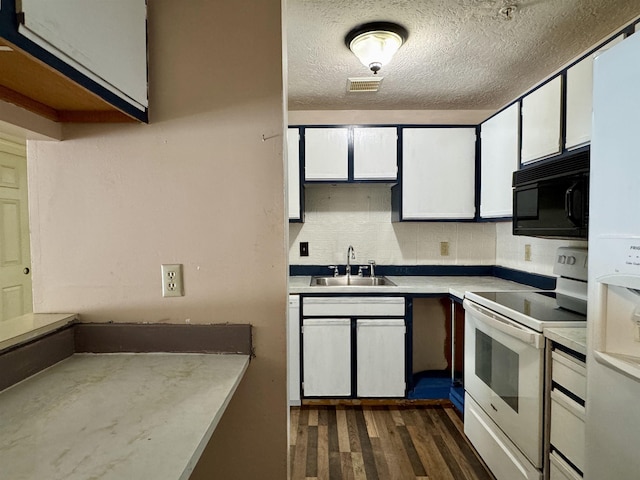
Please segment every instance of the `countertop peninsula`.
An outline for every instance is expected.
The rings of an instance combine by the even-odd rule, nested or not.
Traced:
[[[147,354],[76,354],[0,393],[0,477],[15,480],[86,480],[92,478],[104,480],[128,479],[181,480],[188,479],[249,364],[249,355],[151,353]]]

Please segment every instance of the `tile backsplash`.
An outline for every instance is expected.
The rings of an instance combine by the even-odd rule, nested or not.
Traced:
[[[560,240],[512,235],[512,222],[501,222],[495,224],[496,232],[496,245],[495,264],[519,270],[546,275],[552,275],[556,252],[557,248],[561,246],[570,246],[587,247],[587,241],[569,240]],[[528,244],[530,248],[530,260],[525,260],[525,249]]]
[[[560,246],[588,246],[586,241],[554,240],[520,236],[513,236],[511,222],[486,222],[476,223],[454,222],[391,222],[391,186],[378,184],[332,185],[324,184],[305,187],[305,223],[289,223],[289,257],[291,265],[345,265],[348,245],[353,245],[357,258],[351,262],[355,265],[366,265],[370,259],[381,265],[497,265],[528,272],[546,275],[552,275],[556,249]],[[309,256],[301,258],[299,251],[299,242],[309,242]],[[447,242],[448,255],[442,255],[441,242]],[[525,260],[525,249],[530,250],[529,260]]]
[[[305,187],[305,222],[301,224],[291,223],[289,228],[290,263],[300,265],[345,264],[348,245],[353,245],[356,255],[353,265],[367,264],[368,260],[375,260],[377,264],[392,265],[493,265],[495,261],[496,240],[494,223],[424,222],[391,223],[391,188],[387,185],[359,185],[315,185]],[[309,257],[303,257],[299,255],[299,242],[309,242]],[[441,255],[441,242],[448,242],[448,255]]]

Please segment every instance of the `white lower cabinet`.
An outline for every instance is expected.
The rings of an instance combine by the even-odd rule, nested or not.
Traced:
[[[308,396],[351,396],[351,319],[337,319],[324,318],[320,319],[303,319],[303,395]]]
[[[406,393],[405,378],[405,301],[403,297],[345,297],[304,297],[302,303],[302,389],[304,397],[404,397]]]
[[[360,319],[356,321],[357,327],[357,397],[405,397],[405,323],[403,319]]]

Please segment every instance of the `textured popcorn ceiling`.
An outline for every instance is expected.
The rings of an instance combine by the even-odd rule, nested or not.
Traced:
[[[617,29],[640,15],[640,0],[524,0],[511,2],[493,0],[287,0],[288,97],[290,110],[397,110],[498,109],[515,98]],[[409,32],[409,38],[390,63],[379,72],[385,78],[378,93],[347,93],[347,78],[372,75],[345,46],[344,37],[354,26],[371,21],[391,21],[403,25]],[[511,20],[505,19],[498,11],[507,4],[516,4],[516,9]]]

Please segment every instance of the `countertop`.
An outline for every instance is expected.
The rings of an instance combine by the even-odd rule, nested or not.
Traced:
[[[491,276],[386,276],[397,286],[341,286],[337,287],[331,286],[310,286],[311,276],[291,276],[289,280],[289,294],[304,294],[365,293],[388,294],[450,294],[462,300],[466,291],[498,291],[521,290],[540,290],[529,286]]]
[[[585,355],[587,354],[586,337],[586,327],[582,327],[580,328],[546,328],[544,331],[544,336],[570,349]]]
[[[56,330],[64,326],[77,320],[77,315],[73,314],[57,313],[31,313],[0,322],[0,350],[22,343]]]
[[[0,393],[0,477],[13,480],[35,480],[140,479],[169,480],[188,479],[248,366],[248,355],[184,354],[76,354]]]

